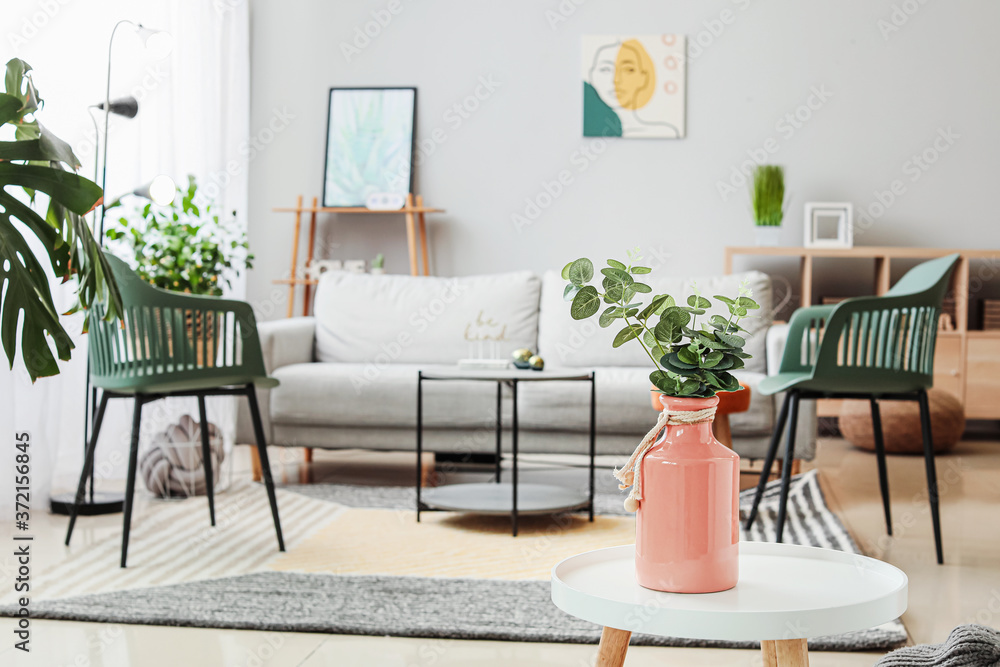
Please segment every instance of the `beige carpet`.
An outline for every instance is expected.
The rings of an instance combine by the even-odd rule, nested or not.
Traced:
[[[373,509],[344,509],[335,518],[291,550],[268,565],[271,570],[318,573],[410,575],[428,577],[460,577],[523,580],[528,579],[548,580],[552,566],[566,557],[590,550],[634,542],[635,520],[631,517],[598,516],[592,525],[585,517],[521,517],[518,537],[512,538],[510,518],[424,512],[418,524],[413,511]]]

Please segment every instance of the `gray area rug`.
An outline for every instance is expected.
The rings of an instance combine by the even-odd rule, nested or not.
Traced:
[[[565,614],[551,603],[549,582],[388,576],[357,576],[264,572],[234,577],[34,602],[33,615],[37,618],[156,625],[438,638],[583,643],[597,643],[601,628]],[[789,496],[786,541],[858,553],[858,549],[841,522],[826,506],[815,471],[795,478]],[[307,485],[288,489],[348,506],[412,509],[415,499],[413,489],[390,487],[359,487],[344,485]],[[809,641],[811,650],[847,651],[886,650],[906,642],[906,630],[898,620],[870,630]],[[740,538],[753,541],[773,540],[778,488],[775,482],[768,486],[756,526]],[[636,635],[632,643],[646,645],[753,648],[757,643],[718,642]],[[597,497],[599,512],[623,515],[621,496],[614,484],[602,481]],[[745,513],[753,497],[750,490],[741,494],[741,515]],[[0,609],[0,615],[10,615],[10,609]]]
[[[600,627],[565,614],[551,603],[549,582],[385,576],[352,576],[267,572],[228,578],[86,596],[34,603],[32,613],[36,618],[134,624],[407,637],[577,643],[598,643]],[[885,649],[898,645],[903,638],[894,630],[885,626],[863,632],[809,640],[810,649],[840,651]],[[760,645],[752,642],[722,642],[669,638],[634,634],[632,645],[752,648]]]

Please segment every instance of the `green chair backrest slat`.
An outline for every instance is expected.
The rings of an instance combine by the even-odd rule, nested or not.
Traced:
[[[204,386],[204,380],[218,379],[221,383],[233,378],[257,378],[266,376],[252,308],[245,302],[171,292],[153,287],[137,276],[121,259],[105,253],[122,296],[123,319],[112,322],[103,321],[103,310],[96,305],[89,337],[92,383],[102,388],[123,391],[141,391],[147,387],[166,384],[181,385],[186,382]]]

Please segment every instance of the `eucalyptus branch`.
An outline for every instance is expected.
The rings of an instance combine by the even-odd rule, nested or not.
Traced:
[[[640,336],[636,336],[635,339],[642,346],[644,350],[647,354],[658,370],[664,370],[653,356],[649,349],[647,348],[646,344],[642,341]],[[623,318],[628,326],[632,326],[629,322],[629,318],[627,316]],[[644,325],[640,324],[641,327],[645,329]],[[662,348],[660,348],[660,349],[662,353]],[[658,345],[659,348],[659,342]]]
[[[616,320],[623,320],[626,326],[615,336],[614,347],[621,346],[631,338],[635,338],[653,363],[654,370],[650,375],[651,384],[668,396],[709,397],[720,391],[735,391],[740,389],[739,381],[729,371],[742,368],[749,355],[743,352],[744,338],[730,334],[748,310],[758,308],[745,284],[740,286],[739,294],[734,298],[716,296],[717,304],[706,298],[696,289],[682,307],[668,294],[655,295],[645,308],[639,301],[628,303],[641,294],[652,294],[651,286],[637,281],[635,277],[650,273],[650,268],[633,265],[639,258],[638,252],[629,251],[628,264],[615,260],[608,260],[608,267],[601,270],[603,293],[589,283],[595,278],[593,262],[583,257],[565,266],[561,275],[569,282],[564,291],[565,298],[572,301],[571,316],[577,320],[594,317],[605,303],[611,305],[600,314],[600,327],[608,327]],[[711,315],[701,331],[697,329],[697,315],[720,309],[728,309],[728,320],[717,314]],[[660,318],[654,327],[648,321],[654,314]],[[646,317],[635,317],[641,309]],[[654,350],[660,353],[659,359],[653,354]],[[647,346],[647,335],[652,341]]]

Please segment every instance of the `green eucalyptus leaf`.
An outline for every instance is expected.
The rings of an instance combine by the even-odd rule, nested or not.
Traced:
[[[694,370],[698,368],[697,363],[689,363],[681,360],[677,352],[671,352],[661,357],[661,365],[673,367],[684,370]]]
[[[717,331],[715,334],[716,338],[721,341],[732,347],[739,348],[744,347],[746,343],[745,339],[737,335],[721,331]]]
[[[660,320],[654,328],[653,331],[657,340],[667,344],[672,344],[680,341],[682,336],[681,327],[673,320],[664,318]]]
[[[691,319],[690,314],[686,308],[679,306],[670,306],[665,309],[661,316],[661,321],[668,321],[673,323],[679,330],[690,323]]]
[[[584,258],[580,258],[571,264],[568,271],[568,280],[575,285],[581,286],[587,283],[593,278],[594,270],[592,262],[588,259]]]
[[[618,332],[612,344],[614,348],[618,348],[626,342],[635,338],[642,332],[642,327],[637,324],[631,324]]]
[[[741,296],[736,300],[736,305],[749,310],[759,309],[760,308],[759,304],[749,297]]]
[[[713,370],[713,371],[704,374],[704,380],[707,385],[717,388],[721,389],[724,385]]]
[[[572,284],[565,285],[563,297],[565,301],[572,301],[581,288],[580,286]]]
[[[611,267],[613,268],[605,268],[601,269],[601,273],[607,277],[612,278],[621,282],[626,285],[630,284],[634,281],[625,270]]]
[[[723,358],[723,352],[716,350],[705,355],[700,364],[702,368],[714,368]]]
[[[620,308],[612,306],[602,312],[599,319],[599,326],[606,328],[611,325],[614,321],[622,316]]]
[[[561,277],[565,280],[569,280],[569,273],[570,269],[574,262],[568,262],[563,268],[561,272]]]
[[[638,316],[640,320],[644,321],[652,315],[656,314],[659,309],[667,307],[667,301],[673,299],[668,295],[660,295],[653,297],[652,301],[642,310]]]
[[[699,355],[696,350],[692,350],[691,346],[685,346],[678,350],[677,355],[680,361],[695,367],[699,366]]]
[[[716,377],[724,391],[734,391],[739,390],[740,386],[738,379],[734,376],[727,372],[723,372],[719,373],[716,373]]]
[[[647,285],[642,283],[634,282],[631,286],[632,289],[639,293],[652,293],[652,288]]]
[[[605,295],[604,299],[606,303],[618,303],[624,298],[625,286],[624,284],[610,277],[605,277],[602,282],[602,285],[605,291]]]
[[[715,295],[714,298],[719,301],[727,305],[731,305],[735,304],[735,300],[721,295]]]
[[[652,332],[648,330],[645,330],[642,337],[642,340],[648,348],[654,348],[658,347],[658,342]]]
[[[711,302],[707,299],[698,295],[693,295],[688,296],[687,302],[690,307],[697,309],[703,309],[711,307]]]
[[[713,368],[713,372],[720,371],[728,370],[732,368],[734,361],[738,358],[730,356],[726,356],[724,355],[723,359],[718,362]]]
[[[652,269],[648,267],[638,266],[633,266],[630,270],[632,274],[636,275],[647,274],[651,273]]]
[[[665,372],[660,370],[656,370],[650,373],[649,378],[652,384],[658,389],[666,394],[672,394],[676,387],[677,382]]]
[[[736,370],[744,368],[745,366],[743,359],[735,355],[726,354],[724,360],[730,362],[730,364],[726,370]]]
[[[607,263],[610,267],[624,271],[627,270],[627,266],[621,262],[613,259],[607,259]]]
[[[707,348],[715,350],[727,349],[731,348],[731,346],[721,341],[717,340],[702,332],[697,332],[695,338],[700,344]]]
[[[678,396],[689,396],[698,392],[701,387],[701,382],[696,379],[687,379],[680,383],[678,390]]]
[[[600,297],[596,289],[589,285],[582,288],[576,295],[573,300],[571,307],[571,317],[576,320],[580,320],[588,318],[595,314],[600,309]]]

